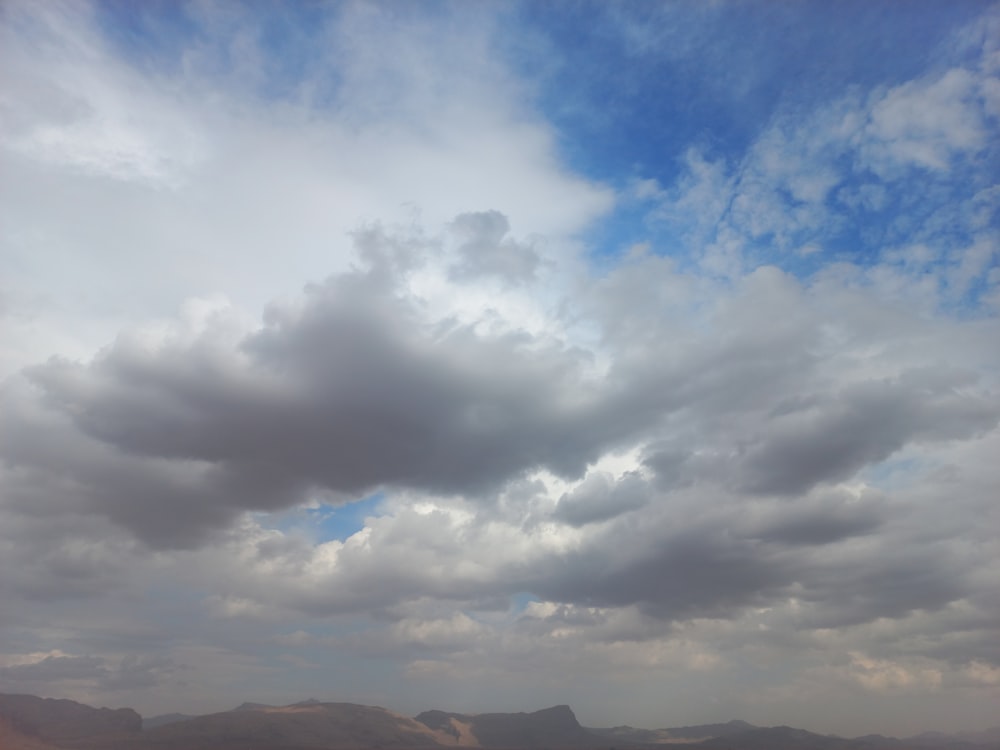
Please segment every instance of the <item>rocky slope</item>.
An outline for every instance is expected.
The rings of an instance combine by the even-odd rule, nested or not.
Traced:
[[[55,746],[47,743],[37,737],[18,730],[6,719],[0,718],[0,749],[5,750],[60,750]]]
[[[283,707],[259,706],[254,707],[242,706],[236,710],[202,716],[157,727],[143,732],[143,742],[150,748],[184,748],[188,750],[220,750],[232,748],[412,748],[453,744],[413,719],[397,715],[383,708],[344,703],[322,703],[310,701]]]
[[[68,747],[80,742],[88,742],[97,739],[113,740],[136,737],[141,733],[142,720],[138,713],[128,708],[119,709],[95,708],[69,700],[45,699],[30,695],[0,694],[0,717],[8,734],[16,734],[40,743]],[[14,740],[10,739],[7,744],[13,744]],[[26,740],[18,740],[22,745]]]
[[[580,726],[569,706],[558,706],[531,713],[499,713],[463,714],[429,710],[412,719],[381,708],[347,703],[323,703],[313,700],[281,707],[245,703],[234,710],[197,717],[161,716],[170,722],[143,730],[141,717],[130,709],[98,709],[68,700],[43,699],[30,695],[0,695],[0,750],[375,750],[411,750],[452,747],[539,750],[561,750],[608,747],[662,750],[664,744],[688,744],[699,750],[1000,750],[1000,730],[950,735],[928,733],[903,740],[873,735],[848,739],[787,727],[758,728],[743,722],[650,730],[622,726],[590,730]]]
[[[419,714],[415,719],[436,731],[453,738],[455,744],[488,748],[522,748],[589,747],[606,746],[606,740],[582,728],[569,706],[562,705],[530,713],[490,713],[466,715],[441,711],[430,711]]]
[[[734,720],[726,723],[676,727],[649,730],[623,725],[610,728],[587,728],[590,732],[619,743],[650,744],[685,743],[693,743],[716,737],[731,737],[758,727],[741,720]]]

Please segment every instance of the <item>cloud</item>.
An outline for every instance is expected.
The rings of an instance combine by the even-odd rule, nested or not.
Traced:
[[[147,688],[154,685],[173,670],[169,659],[131,655],[125,656],[116,665],[101,657],[89,656],[48,656],[37,661],[0,667],[0,683],[9,686],[29,685],[38,692],[49,693],[73,682],[83,683],[100,690],[121,691]]]
[[[301,502],[311,489],[355,496],[384,484],[452,492],[493,487],[528,469],[546,465],[559,473],[575,474],[623,429],[601,417],[610,406],[597,397],[580,352],[523,334],[482,335],[474,327],[423,319],[415,301],[398,293],[383,267],[339,275],[309,289],[300,307],[271,307],[262,328],[233,343],[213,328],[189,341],[169,339],[157,344],[123,337],[88,366],[56,360],[30,369],[20,394],[37,388],[44,416],[40,420],[11,408],[7,417],[22,439],[7,448],[29,472],[53,472],[79,484],[90,505],[155,543],[182,543],[185,531],[227,523],[237,509],[275,510]]]
[[[567,44],[545,10],[446,5],[433,12],[377,4],[259,9],[201,3],[131,16],[128,34],[113,6],[19,4],[3,11],[2,186],[11,218],[1,229],[5,350],[0,387],[0,600],[2,685],[103,702],[133,697],[143,709],[197,712],[241,701],[282,702],[309,695],[390,705],[395,709],[522,710],[568,700],[588,722],[660,722],[644,697],[668,695],[680,724],[743,715],[762,724],[814,719],[821,731],[868,726],[873,696],[891,713],[885,728],[992,708],[998,664],[995,540],[998,421],[995,51],[980,17],[955,41],[956,18],[864,74],[820,72],[795,57],[837,39],[797,35],[751,69],[759,39],[733,53],[697,40],[735,38],[719,10],[653,12],[659,26],[623,5],[573,56],[624,45],[615,97],[580,74],[571,95],[549,102],[552,71],[531,65]],[[706,98],[655,97],[654,77],[691,87],[687,67],[711,70],[719,120],[705,117]],[[643,93],[644,118],[596,144],[594,122],[615,120],[630,87]],[[819,29],[820,8],[769,11],[777,27]],[[806,71],[772,98],[773,69]],[[587,90],[590,131],[570,113]],[[648,141],[642,156],[607,144]],[[844,42],[864,50],[876,42],[864,32]],[[740,127],[718,124],[738,109]]]
[[[4,263],[17,272],[6,280],[11,343],[2,363],[4,376],[56,352],[85,359],[117,334],[120,310],[131,309],[140,320],[170,319],[184,299],[223,295],[254,318],[268,302],[347,266],[351,258],[345,235],[374,220],[441,226],[463,213],[500,209],[524,235],[545,234],[558,247],[612,207],[614,198],[609,188],[572,173],[557,161],[552,127],[526,109],[521,83],[486,51],[499,22],[492,11],[452,8],[456,32],[441,45],[430,19],[381,7],[344,6],[305,28],[287,17],[289,61],[310,52],[312,61],[296,74],[277,64],[265,31],[271,18],[237,7],[226,13],[205,10],[210,4],[182,6],[175,21],[194,33],[183,33],[155,12],[136,14],[137,33],[152,44],[151,59],[132,60],[103,29],[116,23],[113,9],[97,6],[15,4],[4,15],[4,116],[13,122],[3,143],[4,193],[17,220],[4,226]],[[510,266],[502,274],[531,271],[532,253],[516,243],[489,261],[492,274],[501,256]],[[371,56],[371,49],[395,49],[393,56]],[[113,225],[94,217],[116,215]]]
[[[6,47],[4,119],[8,126],[3,143],[6,149],[29,161],[91,177],[163,187],[172,186],[196,169],[205,157],[206,145],[198,118],[186,117],[180,107],[184,99],[166,94],[132,71],[117,67],[100,40],[87,32],[96,24],[94,8],[84,4],[54,4],[38,10],[15,3],[8,10],[3,32]]]
[[[864,136],[866,155],[876,173],[898,166],[913,166],[938,170],[948,169],[957,156],[979,151],[985,147],[987,139],[982,91],[989,89],[995,78],[981,79],[967,69],[952,69],[935,80],[906,83],[889,91],[873,105]]]
[[[862,654],[852,654],[852,676],[863,686],[872,690],[886,690],[896,688],[911,688],[920,687],[926,689],[935,689],[940,687],[942,677],[940,672],[934,669],[912,670],[885,660],[873,660]]]
[[[648,490],[643,479],[637,474],[631,474],[618,482],[613,481],[612,477],[603,473],[590,473],[584,481],[570,493],[564,494],[560,499],[554,514],[555,517],[573,526],[581,526],[586,524],[604,521],[639,508],[648,501]]]
[[[551,601],[606,607],[636,606],[658,617],[725,616],[793,594],[815,603],[814,622],[859,622],[947,604],[965,595],[968,565],[947,563],[949,552],[879,552],[891,507],[848,501],[838,482],[863,481],[861,472],[900,453],[989,435],[998,417],[988,378],[990,328],[968,329],[958,322],[935,331],[882,305],[873,291],[850,300],[858,319],[821,317],[816,311],[840,303],[840,287],[807,286],[773,269],[762,268],[726,294],[651,257],[612,274],[593,302],[614,335],[593,355],[564,341],[431,318],[407,287],[413,271],[435,262],[432,254],[393,255],[422,245],[367,234],[360,247],[367,264],[309,288],[298,302],[273,306],[258,329],[238,333],[222,317],[202,330],[150,339],[124,336],[88,365],[54,361],[35,367],[9,388],[7,456],[10,506],[21,513],[100,514],[157,549],[196,548],[223,537],[246,511],[278,511],[313,499],[340,504],[381,487],[399,499],[349,539],[319,544],[262,528],[236,534],[229,561],[206,562],[226,583],[225,616],[264,615],[276,605],[268,591],[282,591],[280,606],[313,613],[385,609],[426,596],[462,601],[527,591]],[[632,322],[656,313],[660,289],[674,286],[708,314],[658,341],[644,327],[622,328],[613,315],[627,298]],[[613,449],[636,448],[644,464],[611,473],[593,464]],[[964,364],[962,369],[929,364],[951,349]],[[597,354],[611,360],[602,373]]]
[[[8,390],[7,434],[21,437],[2,446],[22,484],[10,501],[27,509],[41,492],[58,505],[59,484],[73,487],[74,503],[106,516],[154,546],[192,546],[233,522],[241,511],[276,511],[303,502],[313,493],[340,503],[382,487],[471,495],[495,490],[538,468],[575,480],[607,450],[638,446],[658,433],[656,425],[673,414],[695,416],[696,445],[711,435],[716,442],[710,451],[682,454],[669,474],[716,478],[756,494],[798,494],[822,482],[841,481],[911,444],[967,438],[993,428],[1000,414],[971,370],[895,365],[890,377],[849,376],[833,395],[824,368],[850,361],[846,351],[809,357],[804,351],[817,318],[806,290],[775,270],[762,269],[749,277],[734,298],[721,301],[716,324],[732,338],[715,344],[692,338],[692,354],[652,379],[662,355],[656,348],[617,357],[606,378],[594,371],[592,354],[558,339],[511,332],[490,333],[472,325],[428,317],[406,287],[405,274],[380,254],[397,246],[384,240],[361,247],[373,260],[368,267],[334,276],[307,290],[300,303],[272,306],[258,329],[236,335],[224,319],[191,336],[122,337],[87,366],[56,360],[32,368]],[[561,503],[555,517],[578,526],[645,504],[640,485],[616,498],[581,488]],[[778,310],[787,324],[755,326]],[[628,352],[631,342],[619,336],[611,349]],[[668,476],[658,450],[647,459]],[[725,436],[710,426],[725,417]]]
[[[813,109],[778,107],[744,152],[726,157],[704,147],[686,148],[669,180],[638,180],[637,184],[655,184],[658,190],[643,195],[654,206],[649,215],[652,230],[693,249],[705,272],[733,278],[762,263],[791,264],[787,254],[820,245],[836,250],[841,260],[868,265],[867,253],[885,244],[925,242],[949,273],[925,281],[934,287],[942,304],[963,303],[974,285],[965,278],[985,281],[992,257],[982,217],[967,207],[981,204],[993,181],[987,176],[998,158],[992,145],[997,124],[990,112],[990,94],[998,79],[988,41],[977,40],[952,65],[891,86],[841,90]],[[924,193],[907,190],[907,181],[917,177],[926,185]],[[949,274],[963,281],[948,284]]]
[[[769,494],[797,494],[807,490],[820,481],[846,479],[863,466],[883,460],[910,441],[945,440],[982,433],[994,427],[1000,417],[1000,412],[990,400],[967,397],[955,388],[968,383],[963,373],[912,371],[902,373],[899,382],[861,382],[825,404],[826,398],[809,399],[774,416],[767,437],[751,449],[744,460],[748,490]]]
[[[103,660],[95,657],[48,656],[37,662],[3,667],[2,677],[11,680],[30,682],[46,682],[58,680],[92,679],[104,675]]]
[[[766,541],[792,545],[819,545],[837,542],[848,538],[875,533],[886,520],[887,510],[878,498],[858,498],[846,492],[815,496],[797,503],[794,508],[771,508],[763,511],[752,534],[756,538]]]
[[[457,250],[461,260],[452,267],[450,277],[458,281],[482,275],[494,275],[509,282],[531,279],[538,265],[540,256],[530,247],[504,239],[510,228],[506,217],[498,211],[461,214],[451,225],[453,232],[463,239]]]

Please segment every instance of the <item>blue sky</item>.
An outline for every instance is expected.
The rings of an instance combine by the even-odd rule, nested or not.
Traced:
[[[569,162],[586,173],[622,186],[635,179],[653,179],[668,187],[685,178],[685,156],[692,150],[738,174],[759,140],[775,130],[789,130],[837,102],[866,99],[917,77],[940,75],[953,66],[976,67],[976,51],[969,45],[954,41],[955,33],[983,10],[980,3],[960,3],[946,8],[937,3],[916,4],[904,10],[877,3],[844,3],[833,7],[812,3],[776,8],[753,3],[695,8],[656,4],[586,4],[523,5],[520,16],[537,34],[512,56],[525,75],[537,74],[540,108],[563,134],[560,144]],[[964,204],[995,175],[998,167],[995,147],[979,154],[963,171],[969,181],[920,169],[899,178],[918,178],[926,187],[920,192],[892,190],[878,210],[844,205],[827,197],[836,215],[822,234],[839,256],[865,265],[874,261],[875,247],[903,239],[893,229],[893,220],[903,214],[919,222],[946,203]],[[668,241],[676,230],[672,222],[643,221],[628,203],[618,208],[602,250],[613,253],[623,243],[651,237]],[[851,154],[830,150],[819,166],[838,169],[842,189],[858,188],[874,176],[852,160]],[[765,259],[801,273],[814,270],[818,263],[801,264],[768,254]]]
[[[384,705],[399,711],[523,711],[569,702],[585,725],[670,726],[741,719],[851,735],[985,728],[1000,690],[995,601],[1000,342],[1000,8],[989,2],[448,3],[60,2],[8,2],[0,12],[0,327],[0,600],[17,604],[0,610],[0,690],[187,714],[312,697]]]

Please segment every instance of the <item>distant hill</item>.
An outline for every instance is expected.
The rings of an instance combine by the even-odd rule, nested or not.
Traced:
[[[732,720],[724,723],[688,726],[669,728],[665,730],[672,738],[695,739],[703,739],[734,736],[752,730],[759,728],[745,721],[739,720]]]
[[[960,732],[952,734],[948,734],[937,732],[925,732],[906,739],[908,743],[926,746],[943,747],[941,746],[956,747],[988,744],[986,745],[1000,746],[1000,727],[995,727],[979,732]]]
[[[36,736],[20,731],[4,718],[0,718],[0,747],[4,750],[60,750],[53,745],[47,743]]]
[[[376,707],[345,703],[323,703],[313,699],[285,706],[245,703],[230,711],[193,717],[180,714],[169,714],[144,720],[132,709],[93,708],[73,701],[0,694],[0,750],[426,750],[445,748],[490,748],[500,750],[560,750],[616,747],[620,750],[662,748],[667,744],[685,744],[692,750],[1000,750],[1000,729],[952,734],[928,733],[905,739],[869,735],[852,739],[817,734],[788,726],[759,728],[742,721],[651,730],[622,726],[603,729],[582,728],[569,706],[562,705],[530,713],[496,713],[464,714],[435,710],[410,718]]]
[[[731,737],[753,729],[758,729],[754,725],[737,719],[721,724],[699,724],[688,727],[671,727],[664,729],[640,729],[626,725],[604,728],[588,727],[587,731],[616,742],[641,745],[693,744],[715,737]]]
[[[142,718],[134,710],[126,708],[119,709],[95,708],[69,700],[45,699],[30,695],[0,694],[0,717],[8,734],[17,734],[41,743],[63,746],[79,741],[89,741],[95,738],[107,739],[130,738],[138,736],[142,729]]]
[[[597,734],[609,740],[638,744],[695,743],[706,739],[718,737],[730,737],[758,727],[741,720],[733,720],[726,723],[701,725],[656,729],[641,729],[625,725],[609,728],[587,728],[592,733]]]
[[[206,715],[153,728],[143,733],[143,747],[185,750],[232,750],[250,748],[414,748],[454,744],[413,719],[395,714],[383,708],[344,703],[309,702],[282,707],[265,706],[254,708],[243,705],[236,710]]]
[[[113,750],[244,750],[304,750],[308,748],[425,748],[454,746],[492,748],[583,748],[606,747],[606,741],[581,727],[569,706],[559,706],[530,713],[489,713],[470,715],[437,711],[424,712],[412,720],[381,708],[342,703],[326,703],[310,700],[284,707],[244,704],[230,711],[164,723],[144,731],[141,744],[117,744]]]
[[[658,745],[685,743],[695,745],[698,750],[931,750],[1000,750],[1000,729],[952,734],[929,732],[903,739],[873,735],[850,739],[829,735],[822,735],[786,726],[762,728],[737,719],[723,724],[712,724],[649,730],[625,726],[609,728],[589,728],[589,731],[617,744]]]
[[[646,729],[638,728],[627,725],[620,725],[614,727],[604,728],[586,727],[589,732],[605,739],[606,743],[619,744],[625,743],[630,744],[663,744],[670,741],[670,737],[666,730],[660,729]]]
[[[872,735],[850,739],[829,735],[821,735],[787,726],[766,728],[757,728],[726,737],[716,737],[699,743],[698,747],[707,750],[931,750],[1000,750],[1000,742],[991,739],[990,732],[955,735],[928,733],[904,739]],[[973,737],[983,741],[973,742],[967,737]]]
[[[1000,726],[996,726],[979,732],[960,732],[952,736],[960,740],[972,742],[980,744],[991,744],[1000,746]]]
[[[490,748],[595,747],[607,745],[606,740],[583,728],[578,722],[569,706],[562,705],[530,713],[498,713],[462,714],[439,711],[429,711],[419,714],[415,719],[429,728],[452,738],[452,744]]]
[[[192,715],[177,713],[171,713],[147,718],[143,716],[142,723],[143,730],[151,729],[156,727],[196,718],[196,715]]]
[[[708,750],[770,750],[849,750],[855,741],[833,736],[822,735],[786,726],[766,728],[755,728],[727,736],[718,736],[699,743],[699,747]]]

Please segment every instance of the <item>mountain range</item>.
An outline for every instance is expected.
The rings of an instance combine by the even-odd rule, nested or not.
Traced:
[[[199,716],[168,714],[144,719],[132,709],[95,708],[71,701],[0,693],[0,749],[7,750],[344,750],[348,748],[391,750],[447,747],[540,750],[562,748],[628,748],[632,750],[659,748],[667,744],[696,744],[699,750],[1000,750],[1000,727],[985,732],[952,734],[927,733],[903,739],[871,735],[849,739],[787,727],[757,727],[744,721],[649,730],[630,727],[586,728],[580,725],[569,706],[561,705],[529,713],[495,713],[461,714],[432,709],[411,718],[380,707],[310,700],[285,706],[245,703],[232,710]]]

